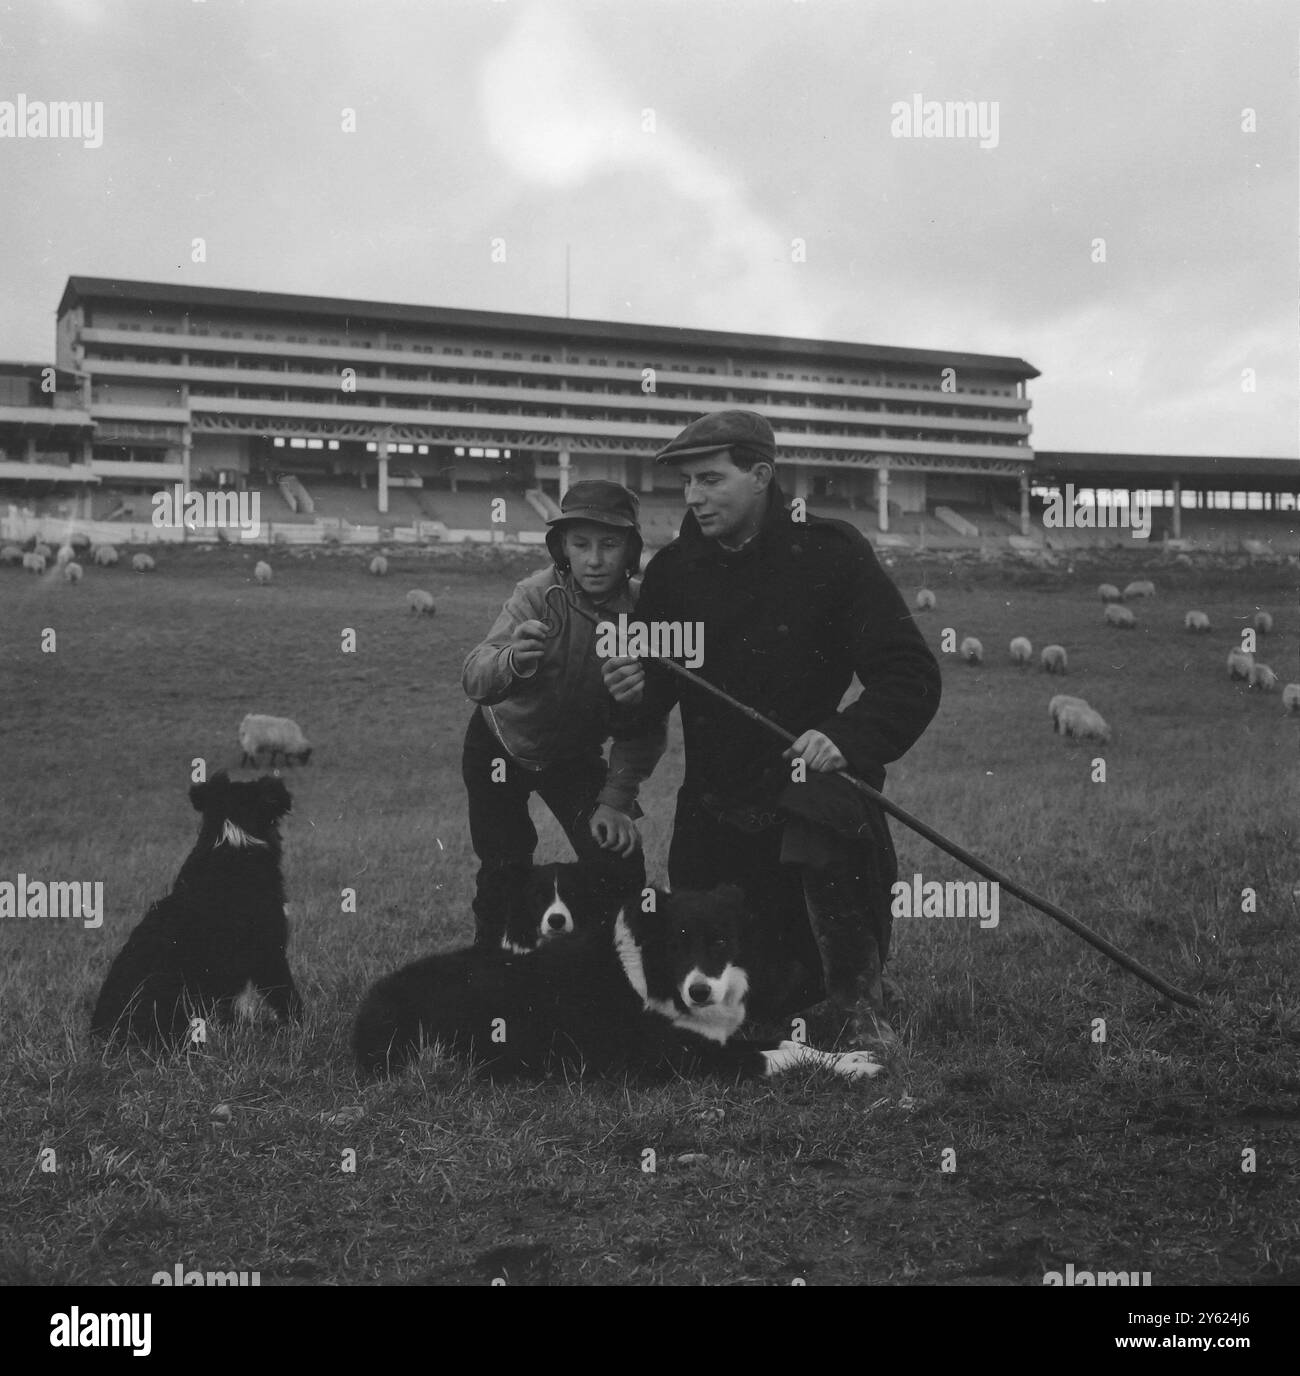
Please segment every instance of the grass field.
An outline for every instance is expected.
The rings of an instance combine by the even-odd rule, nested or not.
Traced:
[[[171,1268],[258,1271],[262,1283],[614,1284],[923,1283],[1040,1285],[1047,1269],[1151,1271],[1153,1284],[1300,1282],[1300,1048],[1297,727],[1278,700],[1229,684],[1223,662],[1256,605],[1273,610],[1277,631],[1260,652],[1285,681],[1300,679],[1294,569],[1154,571],[1160,596],[1138,606],[1135,634],[1105,629],[1094,589],[1102,574],[926,566],[940,605],[921,622],[936,649],[944,626],[983,638],[988,663],[975,670],[946,657],[942,712],[887,786],[900,803],[1205,998],[1203,1012],[1177,1010],[1045,918],[1004,895],[997,928],[938,918],[897,922],[892,967],[909,1003],[894,1073],[857,1089],[815,1074],[740,1089],[700,1081],[653,1090],[596,1082],[495,1089],[442,1061],[382,1087],[358,1087],[345,1047],[350,1019],[368,982],[417,954],[469,939],[472,870],[458,755],[468,713],[459,668],[522,570],[468,570],[397,557],[389,579],[368,578],[358,556],[277,557],[272,587],[252,584],[253,554],[164,552],[155,576],[89,568],[78,588],[0,569],[0,877],[103,880],[107,916],[98,932],[71,922],[5,920],[0,1071],[5,1106],[0,1282],[137,1284]],[[248,710],[294,716],[316,748],[310,767],[286,772],[295,803],[284,829],[293,968],[310,1012],[301,1032],[237,1031],[187,1062],[103,1054],[87,1037],[89,1007],[112,957],[149,902],[167,891],[197,829],[186,797],[192,762],[237,766],[236,724]],[[1086,696],[1116,733],[1104,750],[1054,738],[1045,703],[1056,690]],[[650,874],[661,878],[681,746],[675,743],[643,799]],[[1010,666],[1005,645],[1017,633],[1068,645],[1072,672],[1064,682]],[[894,824],[903,876],[966,879],[959,865]],[[417,585],[435,592],[436,619],[408,616],[402,596]],[[1192,606],[1211,614],[1213,635],[1185,635],[1181,615]],[[558,829],[544,818],[539,859],[565,856]],[[893,575],[910,598],[922,572],[901,564]],[[1104,570],[1112,582],[1150,572],[1136,562]],[[345,887],[358,890],[358,913],[340,911]]]

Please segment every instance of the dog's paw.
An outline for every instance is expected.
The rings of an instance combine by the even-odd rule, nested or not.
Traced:
[[[871,1078],[885,1070],[885,1066],[874,1060],[868,1051],[852,1051],[833,1055],[828,1068],[835,1073],[855,1082],[864,1079]]]

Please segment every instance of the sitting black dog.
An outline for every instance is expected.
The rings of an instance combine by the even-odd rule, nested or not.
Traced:
[[[92,1033],[154,1047],[174,1047],[186,1034],[194,1017],[228,1018],[237,999],[250,989],[262,995],[279,1020],[301,1021],[302,1005],[286,960],[288,928],[284,905],[279,819],[291,809],[291,797],[282,781],[269,776],[254,781],[232,783],[224,771],[190,789],[191,803],[203,815],[197,842],[181,868],[171,893],[153,904],[114,960],[94,1007]]]

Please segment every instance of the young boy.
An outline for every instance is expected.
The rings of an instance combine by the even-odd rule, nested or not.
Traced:
[[[536,791],[563,828],[578,857],[621,886],[641,887],[646,877],[635,818],[643,815],[636,801],[639,785],[653,770],[667,743],[662,721],[641,734],[614,744],[608,766],[601,752],[618,710],[603,685],[601,663],[595,652],[596,626],[563,604],[557,592],[547,605],[545,590],[558,582],[575,604],[602,621],[633,611],[642,546],[636,494],[615,483],[593,480],[573,484],[561,503],[561,515],[550,520],[546,543],[554,564],[519,582],[485,640],[466,657],[462,680],[466,695],[479,704],[469,723],[464,746],[463,775],[468,794],[471,841],[480,863],[475,900],[476,944],[495,947],[501,943],[509,908],[526,881],[538,837],[529,815],[529,796]],[[548,625],[559,621],[558,633],[548,636]]]

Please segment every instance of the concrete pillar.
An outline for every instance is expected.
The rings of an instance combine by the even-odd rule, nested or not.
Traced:
[[[888,498],[889,480],[889,472],[887,464],[883,464],[876,470],[876,497],[878,509],[878,528],[883,533],[887,533],[889,529]]]
[[[802,465],[794,465],[792,473],[792,497],[802,498],[806,501],[809,495],[809,471],[807,467]]]
[[[1174,478],[1172,484],[1172,495],[1173,499],[1172,514],[1172,530],[1173,538],[1181,539],[1181,484],[1179,478]]]
[[[36,441],[34,435],[28,434],[25,438],[24,450],[25,452],[25,461],[33,464],[36,460]]]
[[[1019,477],[1020,513],[1020,533],[1022,537],[1029,537],[1030,513],[1030,486],[1028,473],[1022,472]]]
[[[558,454],[559,486],[559,496],[562,501],[568,490],[570,477],[570,453],[567,447],[561,447]]]
[[[378,463],[378,510],[380,514],[387,514],[389,510],[388,487],[388,444],[386,440],[380,440],[377,445]]]
[[[183,485],[186,491],[190,491],[192,474],[192,432],[190,427],[186,426],[183,430],[182,447]]]

